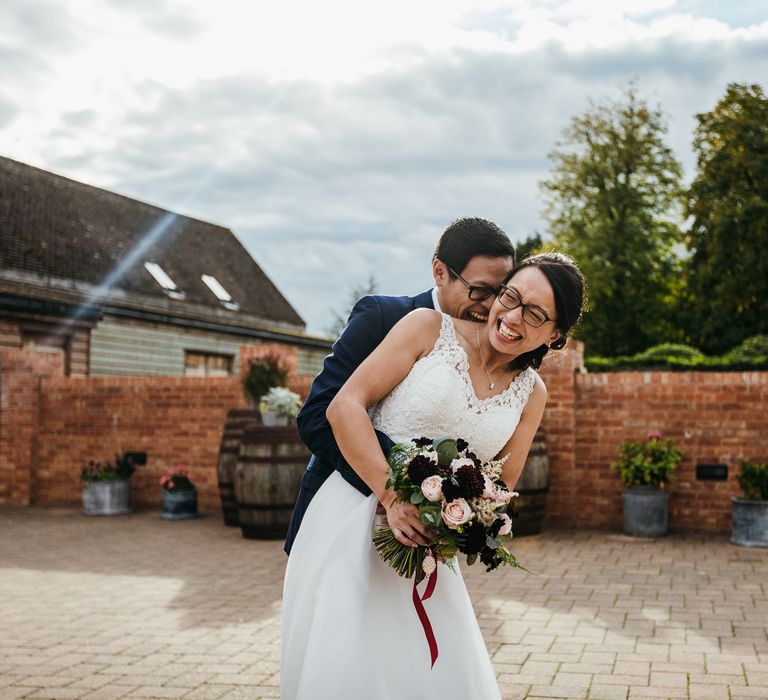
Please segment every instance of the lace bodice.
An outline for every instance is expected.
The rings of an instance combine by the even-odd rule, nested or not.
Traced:
[[[536,373],[532,368],[524,369],[504,392],[484,399],[476,398],[469,374],[469,364],[467,354],[457,338],[452,317],[442,313],[441,328],[432,352],[417,361],[403,381],[371,410],[371,418],[375,428],[385,433],[396,442],[405,442],[418,437],[435,437],[445,435],[466,440],[480,459],[487,460],[496,456],[514,432],[534,385]]]

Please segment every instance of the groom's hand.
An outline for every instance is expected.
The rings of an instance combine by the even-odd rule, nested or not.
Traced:
[[[413,547],[421,545],[425,546],[430,544],[431,538],[430,532],[426,525],[421,521],[418,508],[412,503],[400,501],[394,501],[385,507],[387,522],[397,540],[407,546]]]

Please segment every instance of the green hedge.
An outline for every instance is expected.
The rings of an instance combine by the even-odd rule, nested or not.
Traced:
[[[768,370],[768,336],[760,335],[745,340],[741,345],[722,356],[707,356],[697,349],[687,345],[672,343],[661,343],[633,356],[603,357],[587,357],[584,361],[585,367],[592,372],[607,372],[627,370],[708,371],[743,371]]]

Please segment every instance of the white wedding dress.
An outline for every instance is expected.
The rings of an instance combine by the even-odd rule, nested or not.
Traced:
[[[495,675],[461,574],[440,563],[434,595],[424,602],[440,652],[432,669],[428,644],[412,600],[412,580],[399,577],[377,554],[371,539],[377,501],[375,495],[365,497],[335,472],[322,486],[310,504],[290,555],[284,582],[281,693],[282,700],[491,700],[500,697]],[[448,436],[464,438],[482,460],[495,457],[515,430],[534,384],[534,369],[523,370],[505,392],[484,400],[476,398],[469,375],[467,355],[457,339],[452,319],[444,314],[433,352],[417,361],[403,381],[370,412],[373,424],[397,443],[420,437]]]

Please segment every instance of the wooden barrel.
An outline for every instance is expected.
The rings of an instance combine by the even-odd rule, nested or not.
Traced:
[[[295,425],[274,427],[259,426],[246,430],[243,435],[235,475],[234,491],[240,525],[244,537],[258,539],[285,538],[302,477],[311,454],[299,437]]]
[[[524,535],[537,534],[541,532],[546,510],[546,496],[549,489],[549,461],[546,445],[546,437],[542,427],[537,431],[532,444],[524,468],[515,488],[520,494],[514,501],[518,516],[514,520],[513,529],[514,535]]]
[[[258,410],[248,409],[231,409],[228,413],[221,441],[217,463],[217,479],[221,500],[224,522],[226,526],[240,527],[234,493],[234,482],[236,466],[240,451],[241,440],[245,430],[258,426],[262,422]]]

